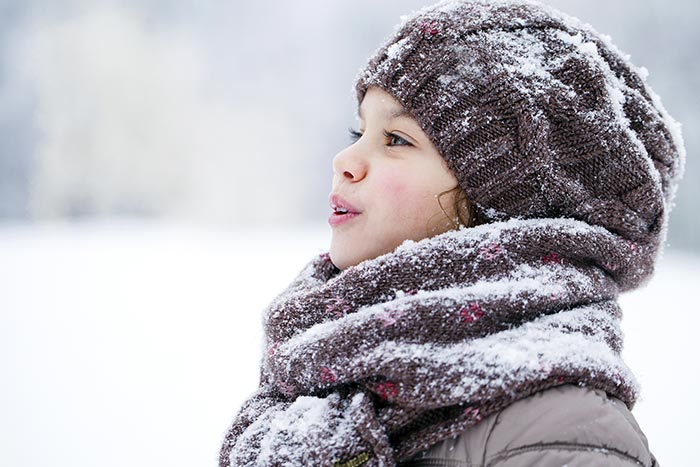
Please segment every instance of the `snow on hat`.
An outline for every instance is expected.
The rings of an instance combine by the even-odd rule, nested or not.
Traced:
[[[454,172],[464,192],[488,222],[513,218],[559,217],[573,218],[606,228],[632,242],[645,245],[654,255],[666,236],[667,222],[677,186],[684,170],[685,152],[679,124],[667,113],[657,95],[645,84],[646,69],[636,67],[610,41],[587,25],[540,3],[526,1],[448,0],[404,16],[390,38],[374,53],[353,83],[359,106],[369,86],[378,86],[395,97],[411,113]]]

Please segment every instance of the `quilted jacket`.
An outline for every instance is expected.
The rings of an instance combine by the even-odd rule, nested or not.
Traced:
[[[400,463],[398,467],[555,467],[612,466],[619,467],[655,467],[659,465],[649,449],[647,440],[633,416],[624,403],[600,390],[572,385],[562,385],[536,394],[516,402],[501,411],[491,415],[475,426],[466,430],[456,437],[440,442],[406,462]]]

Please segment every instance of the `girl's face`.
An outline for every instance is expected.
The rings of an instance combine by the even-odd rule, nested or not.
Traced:
[[[444,232],[454,227],[453,196],[442,196],[441,202],[449,217],[443,211],[436,196],[457,186],[457,180],[436,149],[417,123],[391,95],[376,86],[370,86],[359,108],[359,132],[354,133],[355,142],[337,154],[333,160],[333,173],[332,191],[329,198],[332,210],[335,206],[348,208],[348,214],[342,214],[338,210],[329,217],[332,233],[330,256],[333,264],[341,270],[392,251],[405,240],[410,239],[415,241]]]

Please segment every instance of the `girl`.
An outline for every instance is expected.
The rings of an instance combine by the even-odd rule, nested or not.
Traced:
[[[645,73],[628,62],[609,40],[576,20],[538,3],[518,1],[444,1],[403,18],[388,41],[379,48],[355,80],[360,128],[351,131],[356,141],[336,156],[330,201],[333,235],[329,252],[311,260],[265,312],[266,353],[262,361],[259,390],[244,404],[226,436],[220,454],[220,466],[526,466],[658,466],[632,413],[639,385],[621,358],[619,293],[637,288],[649,279],[666,236],[668,217],[685,158],[680,129],[645,82]]]

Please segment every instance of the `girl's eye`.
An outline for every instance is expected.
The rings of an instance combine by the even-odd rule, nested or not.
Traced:
[[[410,143],[401,137],[393,133],[390,133],[385,130],[384,131],[384,135],[388,138],[390,138],[392,144],[390,145],[407,146],[411,146],[411,143]]]
[[[363,134],[357,131],[352,128],[349,128],[349,133],[351,144],[355,143],[362,135]]]
[[[384,136],[390,139],[390,146],[411,146],[412,144],[407,141],[403,138],[393,133],[383,130]],[[352,128],[348,128],[351,144],[355,143],[363,134],[357,131]]]

